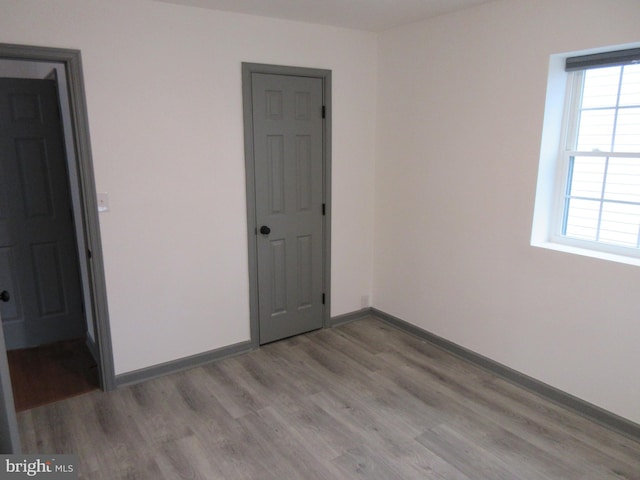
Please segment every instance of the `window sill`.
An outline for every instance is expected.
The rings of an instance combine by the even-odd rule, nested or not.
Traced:
[[[535,247],[543,248],[551,250],[589,257],[629,265],[640,266],[640,258],[607,252],[593,250],[591,249],[564,244],[549,241],[543,242],[532,242],[531,245]]]

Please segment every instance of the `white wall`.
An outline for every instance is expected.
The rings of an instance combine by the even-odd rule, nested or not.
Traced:
[[[551,54],[639,41],[640,3],[636,0],[501,0],[493,3],[383,33],[379,38],[378,148],[375,191],[374,304],[380,309],[635,422],[640,422],[640,294],[640,268],[531,247],[529,246],[545,99],[548,62]]]
[[[109,194],[111,211],[100,215],[116,373],[124,373],[249,339],[249,310],[241,82],[241,61],[324,68],[333,70],[333,135],[332,316],[360,309],[361,295],[371,293],[374,147],[377,44],[375,35],[361,32],[176,6],[143,0],[0,0],[0,42],[80,49],[82,53],[97,190]]]

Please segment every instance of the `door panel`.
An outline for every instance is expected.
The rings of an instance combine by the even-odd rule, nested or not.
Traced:
[[[36,294],[38,299],[39,311],[41,317],[53,315],[60,315],[66,313],[66,304],[64,296],[62,273],[62,269],[57,241],[31,245],[32,262],[34,266]]]
[[[257,233],[259,323],[261,344],[298,334],[322,327],[323,307],[322,301],[323,277],[323,127],[322,110],[323,81],[319,78],[253,73],[252,78],[255,177],[256,193],[256,218],[258,227],[267,226],[270,230],[269,234]]]
[[[29,347],[84,335],[86,329],[84,320],[76,243],[65,153],[60,119],[56,84],[52,80],[10,79],[2,78],[0,82],[0,162],[2,211],[0,211],[0,262],[3,266],[0,289],[11,292],[11,301],[0,304],[5,341],[8,349]]]

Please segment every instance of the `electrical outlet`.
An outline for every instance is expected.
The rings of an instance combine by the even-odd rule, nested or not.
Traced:
[[[98,193],[97,196],[98,212],[108,212],[109,210],[109,198],[107,193]]]

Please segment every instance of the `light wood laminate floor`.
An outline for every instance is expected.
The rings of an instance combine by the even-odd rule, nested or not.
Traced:
[[[95,392],[18,414],[24,453],[74,453],[80,456],[80,477],[94,480],[139,479],[276,479],[333,480],[359,478],[381,479],[512,480],[608,480],[640,480],[640,444],[600,426],[475,367],[423,341],[370,317],[331,329],[315,332],[262,347],[257,351],[107,393]]]

